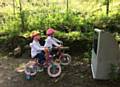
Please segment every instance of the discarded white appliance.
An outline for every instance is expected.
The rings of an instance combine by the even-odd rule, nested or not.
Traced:
[[[94,41],[93,42],[92,53],[91,66],[93,79],[105,80],[110,79],[109,73],[111,72],[111,64],[115,65],[118,64],[120,56],[118,55],[120,54],[119,47],[116,40],[114,38],[111,33],[103,31],[104,30],[95,29]]]

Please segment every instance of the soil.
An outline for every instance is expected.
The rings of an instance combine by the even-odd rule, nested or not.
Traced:
[[[28,57],[23,56],[19,58],[9,57],[2,53],[0,55],[0,87],[120,87],[120,82],[118,81],[94,80],[92,77],[91,70],[89,62],[90,61],[86,58],[82,58],[82,59],[78,56],[72,56],[72,61],[70,65],[66,66],[62,66],[62,73],[59,77],[55,78],[50,78],[47,73],[46,71],[39,73],[34,77],[30,80],[26,80],[23,72],[21,73],[17,73],[15,70],[18,66],[29,61],[30,58]]]

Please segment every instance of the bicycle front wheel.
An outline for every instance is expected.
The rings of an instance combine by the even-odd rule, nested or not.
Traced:
[[[71,62],[71,56],[68,54],[63,54],[60,60],[61,61],[61,65],[69,65]]]
[[[51,77],[58,77],[61,73],[61,68],[60,64],[58,64],[54,63],[54,64],[49,65],[47,71],[48,71],[48,75]]]

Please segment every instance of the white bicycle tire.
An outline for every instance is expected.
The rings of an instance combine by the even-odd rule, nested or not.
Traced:
[[[52,64],[48,66],[48,67],[47,71],[49,76],[52,77],[58,77],[61,73],[62,69],[61,71],[61,67],[60,64],[56,64],[55,62],[55,65],[59,68],[59,72],[55,73],[57,74],[52,74],[51,71],[50,71],[53,65]]]
[[[26,75],[28,75],[33,76],[37,74],[37,70],[34,71],[36,72],[31,73],[27,71],[27,67],[25,67],[25,71],[24,71]]]
[[[65,64],[62,60],[63,58],[60,59],[61,63],[61,65],[69,65],[71,62],[71,56],[68,54],[63,54],[62,57],[67,56],[68,60],[67,64],[66,62]]]

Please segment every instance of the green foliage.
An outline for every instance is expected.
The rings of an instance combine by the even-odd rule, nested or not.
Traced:
[[[120,70],[118,65],[111,64],[111,68],[110,66],[111,70],[111,73],[110,71],[109,75],[112,80],[116,80],[120,79],[120,78],[119,74],[120,72],[119,70]]]
[[[112,8],[110,11],[110,17],[106,17],[105,10],[106,12],[105,6],[100,3],[102,3],[106,1],[107,0],[102,0],[98,2],[89,0],[83,2],[82,0],[75,0],[74,3],[71,0],[69,3],[69,8],[67,13],[66,10],[66,4],[63,0],[62,1],[57,3],[63,3],[61,4],[54,5],[58,1],[51,1],[47,2],[45,1],[41,3],[41,1],[33,0],[35,1],[28,0],[23,2],[22,3],[22,11],[21,13],[24,17],[25,29],[27,31],[31,31],[35,29],[40,30],[45,30],[49,27],[52,27],[60,31],[70,32],[73,31],[81,31],[81,29],[86,32],[86,31],[90,32],[93,28],[93,24],[97,22],[97,27],[104,28],[105,28],[111,24],[111,23],[112,22],[116,20],[117,21],[116,17],[113,16],[119,13],[119,8],[116,4],[118,1],[116,0],[114,5],[112,5],[113,1],[112,0],[110,5]],[[12,5],[6,6],[2,8],[2,21],[4,21],[0,24],[2,24],[1,28],[3,31],[3,32],[8,30],[8,32],[12,30],[12,28],[14,32],[14,26],[18,32],[20,31],[21,27],[20,16],[19,8],[19,0],[15,0],[15,15],[13,15],[13,7]],[[89,8],[86,8],[86,5],[89,5]],[[4,2],[8,4],[11,2]],[[49,3],[49,6],[47,6],[47,3]],[[78,11],[78,8],[82,8],[80,9]],[[8,8],[10,8],[9,12],[8,9]],[[79,5],[77,4],[82,3]],[[114,9],[117,8],[118,8],[118,9]],[[5,19],[5,24],[4,22]],[[112,21],[110,22],[108,21]],[[5,15],[6,14],[8,15]]]
[[[91,51],[91,44],[93,37],[94,29],[95,27],[109,31],[113,32],[117,32],[120,33],[120,9],[119,4],[120,6],[120,1],[118,0],[111,0],[110,3],[110,7],[109,16],[106,15],[106,0],[69,0],[68,5],[68,10],[67,7],[67,3],[63,0],[22,0],[22,9],[20,14],[20,5],[19,0],[15,0],[15,7],[11,4],[13,0],[3,0],[0,2],[5,4],[0,4],[0,33],[9,33],[9,36],[12,37],[17,35],[30,36],[30,34],[32,30],[36,30],[40,31],[42,36],[45,36],[44,32],[48,29],[47,28],[51,27],[57,30],[56,37],[61,38],[62,38],[70,43],[74,45],[76,45],[76,43],[72,43],[76,41],[77,43],[83,41],[81,50]],[[25,29],[22,29],[21,16],[21,14],[24,22]],[[89,57],[90,53],[89,52],[83,54],[87,57]],[[118,35],[116,38],[119,40]],[[21,30],[24,30],[24,32],[21,32]],[[15,14],[14,12],[15,9]]]
[[[120,35],[117,31],[116,33],[114,33],[116,41],[120,42]]]
[[[81,36],[81,32],[71,32],[67,33],[61,32],[56,32],[55,36],[59,38],[61,38],[73,41],[76,40],[80,40]]]

